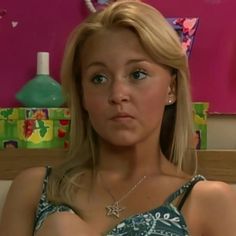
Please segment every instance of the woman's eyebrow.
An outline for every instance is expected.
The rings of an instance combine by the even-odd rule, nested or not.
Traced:
[[[134,64],[139,63],[145,62],[148,63],[149,61],[148,60],[144,58],[139,58],[141,59],[131,59],[127,61],[126,65]]]
[[[96,61],[89,63],[86,67],[86,69],[90,69],[88,68],[97,66],[98,68],[98,66],[101,67],[106,67],[106,64],[102,62],[98,61]]]
[[[106,63],[105,63],[101,61],[94,61],[92,62],[87,65],[86,65],[85,69],[88,69],[92,67],[107,67]],[[145,62],[145,63],[149,63],[151,62],[144,58],[140,58],[138,59],[129,59],[125,64],[125,66],[133,64]]]

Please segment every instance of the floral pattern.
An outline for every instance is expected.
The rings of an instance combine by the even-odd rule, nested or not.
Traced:
[[[167,18],[168,21],[174,28],[179,35],[181,40],[182,46],[183,49],[188,56],[190,55],[193,43],[193,42],[197,28],[199,22],[199,18],[193,18],[182,17],[178,18]]]
[[[182,215],[175,207],[170,204],[168,205],[164,205],[156,209],[153,209],[152,211],[136,215],[128,218],[119,224],[106,235],[109,236],[125,236],[123,235],[131,236],[129,235],[135,236],[139,236],[143,235],[146,236],[150,235],[171,236],[189,236],[186,224]]]

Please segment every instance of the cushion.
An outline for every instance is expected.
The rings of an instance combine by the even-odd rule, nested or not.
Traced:
[[[11,180],[0,180],[0,218],[1,220],[1,215],[3,206],[5,202],[6,197],[9,189],[12,182]]]

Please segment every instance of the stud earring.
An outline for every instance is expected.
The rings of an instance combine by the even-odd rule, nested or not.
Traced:
[[[169,99],[168,102],[168,104],[172,104],[172,99]]]

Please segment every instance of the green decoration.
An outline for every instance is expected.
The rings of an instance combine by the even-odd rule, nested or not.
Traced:
[[[61,85],[51,77],[49,75],[49,53],[45,52],[39,52],[37,55],[37,73],[36,77],[31,80],[23,86],[23,87],[16,95],[16,99],[21,102],[24,106],[29,107],[43,108],[48,107],[46,108],[59,107],[65,103],[65,99],[62,92]]]

